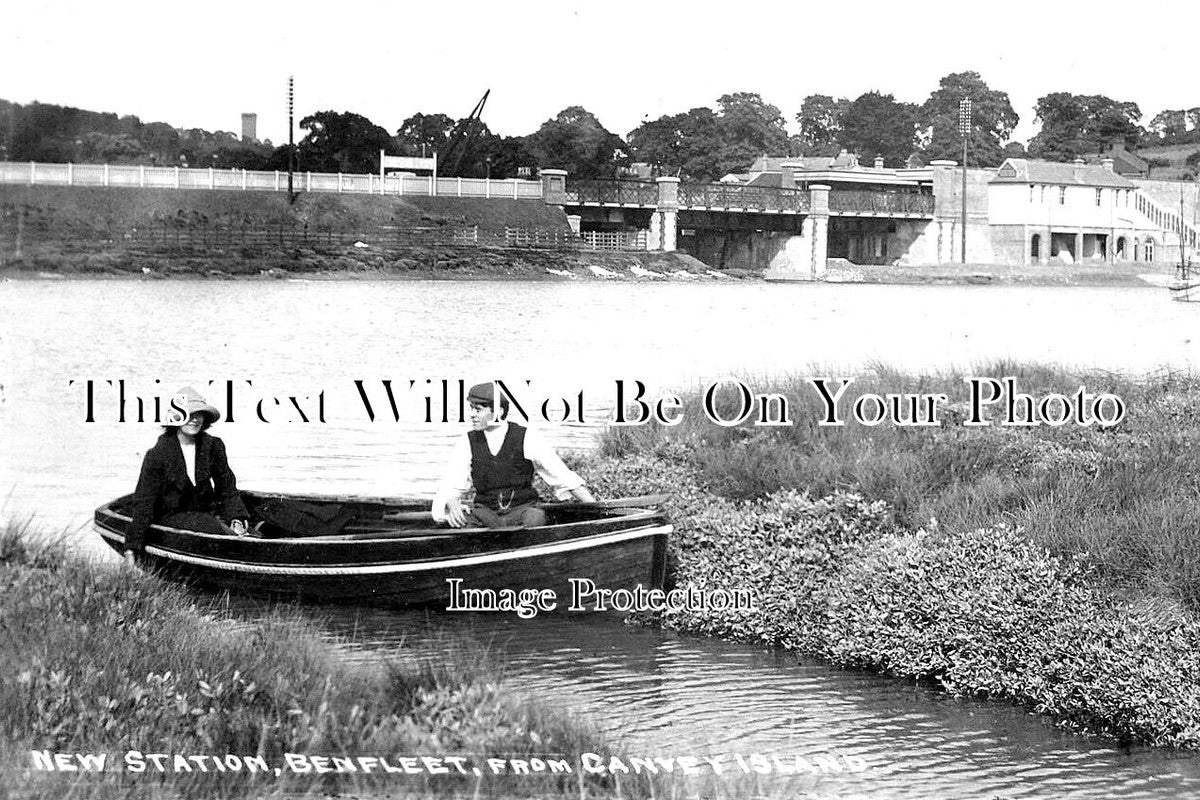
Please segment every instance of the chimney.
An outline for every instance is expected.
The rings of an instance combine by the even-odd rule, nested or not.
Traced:
[[[256,132],[257,117],[257,113],[241,113],[242,127],[242,141],[257,141],[257,130]]]
[[[1110,157],[1106,157],[1101,160],[1101,165],[1106,171],[1110,172],[1114,172],[1114,159]]]
[[[1087,162],[1081,157],[1076,157],[1073,161],[1074,166],[1073,173],[1073,177],[1077,180],[1081,178],[1082,172]]]
[[[792,161],[788,161],[781,164],[781,187],[790,189],[796,187],[795,178],[795,172],[799,165]]]
[[[874,160],[874,169],[884,169],[884,160],[881,155],[877,155]]]

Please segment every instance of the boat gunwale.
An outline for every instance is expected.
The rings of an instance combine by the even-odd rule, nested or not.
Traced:
[[[595,549],[637,539],[669,535],[674,529],[671,523],[664,521],[658,524],[646,525],[563,540],[545,542],[522,547],[429,560],[414,559],[378,563],[334,565],[330,564],[309,565],[301,564],[259,563],[204,557],[147,544],[146,552],[155,557],[175,563],[234,573],[294,575],[311,577],[341,575],[379,575],[446,570],[497,562],[529,560],[559,553]],[[102,527],[101,536],[111,542],[116,541],[119,533]]]

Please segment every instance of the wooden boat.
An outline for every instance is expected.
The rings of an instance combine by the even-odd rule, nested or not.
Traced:
[[[590,503],[543,503],[550,524],[536,528],[458,529],[434,525],[427,501],[242,492],[256,532],[244,537],[215,535],[158,525],[150,527],[140,564],[173,578],[216,589],[312,600],[407,606],[425,605],[445,607],[450,595],[449,579],[461,578],[461,588],[521,591],[551,589],[565,608],[570,599],[570,578],[586,579],[603,589],[661,588],[665,569],[666,537],[673,530],[659,506],[662,496]],[[95,527],[109,545],[122,553],[126,526],[130,523],[132,495],[126,495],[95,510]]]

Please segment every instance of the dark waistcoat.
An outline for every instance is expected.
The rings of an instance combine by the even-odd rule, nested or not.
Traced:
[[[471,449],[471,475],[476,494],[476,503],[502,512],[512,507],[536,501],[538,497],[532,485],[535,470],[533,464],[524,455],[525,428],[511,422],[499,452],[494,456],[490,451],[483,431],[469,431],[468,436]]]

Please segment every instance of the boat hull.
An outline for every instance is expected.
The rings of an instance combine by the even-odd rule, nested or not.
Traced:
[[[379,524],[390,508],[380,503],[363,503],[361,516],[368,522],[339,535],[264,539],[220,536],[152,525],[140,563],[167,577],[213,589],[324,602],[349,602],[372,605],[448,607],[452,580],[461,581],[458,588],[502,591],[551,590],[563,608],[570,599],[574,579],[587,581],[604,590],[661,588],[665,569],[666,539],[672,528],[662,513],[654,509],[626,508],[606,511],[593,518],[568,519],[544,527],[524,529],[460,529]],[[106,542],[120,553],[129,516],[121,507],[129,498],[122,498],[96,510],[95,525]],[[253,509],[255,498],[247,494],[248,505]]]
[[[1188,280],[1186,281],[1176,281],[1169,285],[1168,288],[1172,299],[1177,301],[1186,302],[1200,302],[1200,280]]]

